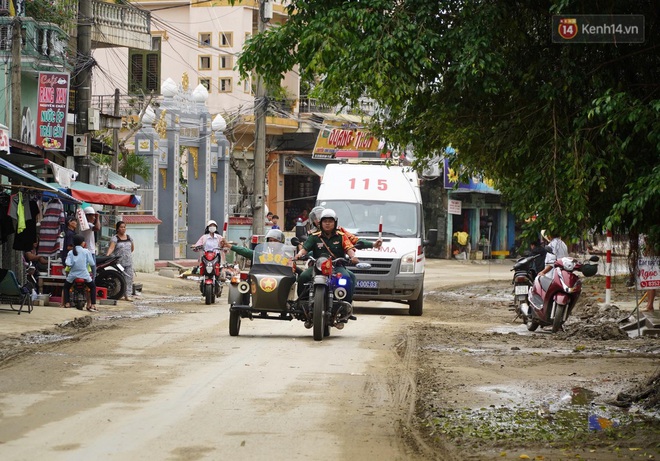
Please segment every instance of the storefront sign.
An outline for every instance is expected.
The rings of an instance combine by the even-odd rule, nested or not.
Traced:
[[[450,214],[457,215],[461,215],[462,211],[462,206],[461,208],[462,202],[459,200],[448,199],[448,213]]]
[[[647,257],[638,259],[637,282],[637,289],[643,290],[660,289],[660,257]]]
[[[379,150],[379,141],[370,132],[359,126],[353,123],[331,122],[326,122],[322,130],[320,130],[314,149],[312,158],[342,158],[353,157],[378,158],[382,155]]]
[[[471,177],[468,183],[458,183],[458,172],[449,167],[449,160],[444,158],[444,189],[456,189],[462,191],[471,191],[480,192],[499,193],[493,187],[493,181],[482,177]]]
[[[69,99],[69,75],[65,73],[39,72],[38,97],[37,130],[36,145],[49,150],[58,150],[62,151],[66,149],[67,116]]]
[[[0,126],[0,152],[5,152],[3,153],[9,154],[10,153],[10,149],[9,134],[8,128],[3,126]]]

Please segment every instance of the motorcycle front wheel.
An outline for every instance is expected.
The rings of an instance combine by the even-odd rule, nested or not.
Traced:
[[[314,292],[313,319],[313,336],[315,341],[320,341],[324,338],[325,316],[325,310],[326,288],[317,287]]]
[[[214,302],[214,294],[213,285],[209,284],[205,284],[204,289],[205,302],[208,306]]]
[[[552,329],[552,333],[555,333],[561,330],[563,325],[564,319],[563,319],[566,306],[561,304],[556,304],[555,315],[553,322]]]
[[[97,274],[95,281],[96,287],[103,287],[107,289],[107,295],[109,299],[119,300],[123,296],[126,290],[126,283],[124,277],[120,272],[112,270],[105,270]]]

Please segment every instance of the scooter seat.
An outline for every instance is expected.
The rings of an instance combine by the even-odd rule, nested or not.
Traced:
[[[550,286],[552,282],[552,271],[548,272],[549,276],[545,275],[540,277],[540,283],[542,287],[544,292],[548,292],[547,291]]]

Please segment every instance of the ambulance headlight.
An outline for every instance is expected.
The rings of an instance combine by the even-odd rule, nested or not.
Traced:
[[[409,253],[402,256],[401,260],[400,273],[414,273],[415,269],[416,252],[413,251]]]

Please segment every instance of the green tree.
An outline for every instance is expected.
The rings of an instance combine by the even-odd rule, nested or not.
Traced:
[[[285,72],[298,65],[303,79],[321,75],[314,93],[331,104],[352,104],[365,95],[376,100],[382,109],[373,119],[375,131],[394,145],[413,144],[420,163],[451,145],[458,149],[467,174],[482,172],[492,179],[520,219],[537,213],[540,218],[526,225],[525,232],[531,234],[543,227],[553,228],[566,237],[577,236],[586,229],[605,224],[648,234],[660,219],[660,210],[648,204],[660,203],[660,189],[644,189],[644,184],[658,184],[660,156],[660,52],[660,25],[655,1],[540,0],[501,2],[494,0],[363,0],[359,2],[340,0],[294,0],[289,7],[289,21],[251,38],[238,63],[243,74],[254,70],[271,83],[280,81]],[[646,38],[644,44],[553,44],[551,38],[552,14],[597,14],[641,14],[645,16]],[[644,200],[637,199],[640,188],[645,190]]]

